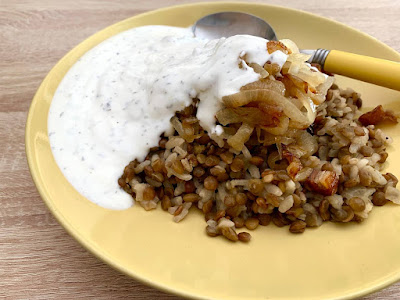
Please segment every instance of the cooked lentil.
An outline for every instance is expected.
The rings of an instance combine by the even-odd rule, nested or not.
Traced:
[[[250,241],[251,239],[251,235],[249,233],[245,232],[240,232],[238,235],[238,239],[241,241],[246,243]]]

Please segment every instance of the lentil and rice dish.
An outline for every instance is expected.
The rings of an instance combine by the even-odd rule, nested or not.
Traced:
[[[204,213],[206,233],[211,237],[222,236],[230,240],[248,242],[252,236],[242,229],[252,230],[272,223],[279,227],[287,226],[291,233],[303,233],[307,227],[319,227],[324,221],[343,222],[363,222],[374,206],[381,206],[389,202],[400,204],[400,192],[395,188],[399,180],[391,173],[381,173],[388,155],[386,149],[393,140],[374,125],[384,121],[397,123],[397,116],[379,106],[366,114],[360,114],[362,102],[359,94],[350,89],[344,90],[333,84],[333,77],[321,73],[304,62],[306,58],[291,47],[280,42],[269,41],[266,48],[270,54],[278,50],[289,56],[283,67],[267,62],[264,66],[248,63],[260,76],[260,80],[243,86],[239,93],[223,97],[223,107],[215,116],[221,130],[220,134],[208,134],[200,125],[196,116],[199,100],[195,98],[191,105],[176,113],[171,121],[174,131],[160,137],[159,146],[152,148],[143,161],[134,160],[126,166],[117,183],[146,210],[156,209],[159,203],[162,209],[172,215],[173,221],[180,222],[185,218],[191,209],[198,209]]]

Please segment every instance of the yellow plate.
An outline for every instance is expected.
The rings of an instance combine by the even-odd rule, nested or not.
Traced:
[[[54,92],[68,69],[88,50],[105,39],[124,30],[137,26],[155,24],[178,26],[188,26],[204,15],[220,11],[241,11],[251,13],[269,21],[276,30],[279,37],[293,39],[302,48],[314,48],[321,47],[350,51],[400,61],[400,55],[374,38],[339,23],[304,12],[275,6],[235,2],[231,3],[207,3],[178,6],[142,14],[123,21],[103,30],[81,43],[60,60],[43,81],[34,98],[29,113],[26,130],[26,148],[29,165],[35,183],[42,197],[51,211],[70,234],[95,255],[117,269],[146,283],[167,291],[190,297],[228,299],[308,299],[347,298],[359,296],[389,285],[400,278],[400,208],[392,205],[374,209],[369,219],[360,225],[352,224],[345,226],[326,224],[315,230],[308,230],[302,235],[289,234],[288,229],[272,226],[260,228],[254,232],[252,241],[248,244],[228,242],[221,238],[212,239],[205,235],[203,218],[197,213],[190,214],[181,224],[173,223],[170,215],[158,209],[152,212],[145,212],[139,205],[124,211],[113,211],[96,206],[80,195],[66,180],[57,166],[51,152],[47,132],[47,115]],[[340,85],[353,87],[362,93],[366,109],[378,104],[400,111],[400,93],[339,77]],[[388,170],[400,177],[400,138],[399,127],[386,130],[396,141],[390,149]]]

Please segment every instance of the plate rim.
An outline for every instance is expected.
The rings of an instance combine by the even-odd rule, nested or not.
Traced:
[[[29,171],[36,188],[42,200],[60,225],[86,250],[105,263],[114,269],[153,288],[169,293],[193,299],[206,299],[203,296],[171,287],[161,283],[152,280],[135,272],[114,261],[96,246],[80,234],[78,230],[75,230],[68,220],[64,217],[62,213],[55,208],[51,200],[47,195],[35,168],[37,164],[33,155],[31,142],[32,136],[30,125],[34,116],[34,110],[41,91],[49,81],[55,71],[63,61],[67,59],[73,51],[85,44],[100,37],[104,32],[138,17],[146,16],[163,12],[172,11],[179,8],[184,8],[210,6],[234,6],[233,11],[240,11],[240,6],[252,6],[273,7],[278,9],[287,10],[295,13],[313,17],[315,19],[333,24],[373,40],[390,52],[400,61],[400,53],[380,40],[362,31],[340,22],[333,19],[298,9],[266,3],[235,1],[207,1],[182,4],[164,7],[137,14],[112,24],[92,34],[77,44],[59,59],[55,65],[50,69],[38,88],[33,97],[29,108],[25,126],[25,150]],[[400,280],[400,272],[388,279],[384,279],[378,283],[361,290],[344,294],[336,299],[351,299],[361,297],[371,293],[379,291]],[[97,45],[97,44],[85,52],[85,53]],[[207,299],[214,299],[209,297]]]

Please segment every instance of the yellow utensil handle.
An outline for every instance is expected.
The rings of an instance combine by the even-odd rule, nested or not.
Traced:
[[[324,70],[327,72],[345,76],[367,82],[386,87],[397,90],[400,90],[400,63],[387,60],[370,57],[336,50],[331,50],[327,56],[324,65]]]

